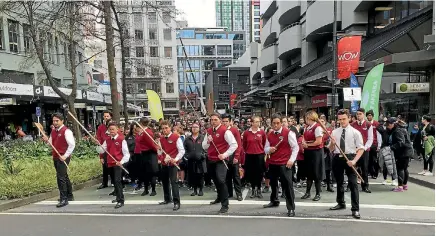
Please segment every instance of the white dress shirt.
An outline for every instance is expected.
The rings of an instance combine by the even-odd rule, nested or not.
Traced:
[[[66,158],[70,156],[74,150],[75,148],[75,141],[74,136],[71,130],[67,128],[65,131],[65,139],[68,145],[68,147],[64,155],[62,155]],[[48,141],[51,145],[52,143],[52,141],[51,134]],[[63,125],[56,129],[57,132],[65,126]]]
[[[341,150],[346,154],[356,154],[359,149],[364,149],[363,140],[362,134],[356,129],[351,126],[352,125],[348,125],[345,129],[345,150]],[[341,136],[344,128],[340,127],[332,131],[332,135],[336,142],[340,148]],[[339,149],[335,146],[335,147],[334,153],[337,154],[341,154],[340,153]]]
[[[323,130],[321,126],[318,126],[315,130],[315,137],[323,137],[324,133],[323,135]],[[309,130],[310,130],[317,124],[316,122],[311,125],[312,126],[307,127],[306,131]]]
[[[377,146],[380,150],[382,143],[382,138],[381,134],[377,131],[376,130],[377,140]],[[367,121],[372,125],[374,121],[374,120],[370,121],[371,122]]]
[[[237,141],[231,131],[227,129],[224,135],[224,138],[227,143],[228,143],[229,147],[223,154],[225,158],[229,157],[231,155],[235,152],[238,147]],[[206,132],[206,135],[202,143],[202,145],[203,149],[207,151],[210,146],[210,145],[208,142],[208,135]],[[214,129],[218,130],[220,128],[221,124]]]
[[[176,160],[174,161],[178,161],[184,156],[185,152],[184,146],[181,137],[180,137],[177,139],[176,146],[178,150],[178,153],[174,159]],[[158,150],[158,154],[161,155],[163,153],[162,150]],[[168,136],[164,136],[167,138],[168,138],[172,135],[172,131]]]
[[[367,150],[372,146],[373,142],[373,127],[371,124],[367,131],[368,132],[367,139],[366,143],[364,144],[365,150]],[[369,122],[364,120],[365,121],[357,121],[357,124],[360,125],[364,122]]]
[[[296,159],[299,151],[299,148],[295,133],[291,131],[289,131],[288,138],[288,142],[292,150],[291,156],[290,156],[289,160],[293,162],[295,162]],[[270,151],[270,144],[268,139],[267,138],[265,145],[264,150],[267,155]],[[281,133],[283,128],[282,126],[278,131],[273,130],[272,132],[276,132]]]
[[[124,164],[128,162],[130,157],[130,154],[127,143],[124,139],[122,142],[122,149],[123,157],[121,161],[119,162],[122,164]],[[98,146],[97,147],[97,152],[101,154],[105,153],[107,150],[107,144],[105,140],[104,143],[103,142],[102,147]],[[118,134],[115,136],[110,138],[113,139],[117,139],[119,135]]]

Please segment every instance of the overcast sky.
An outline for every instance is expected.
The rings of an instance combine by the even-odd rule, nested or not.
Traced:
[[[180,11],[185,13],[178,17],[178,19],[182,19],[187,20],[190,27],[216,27],[215,4],[215,0],[175,0],[176,8]]]

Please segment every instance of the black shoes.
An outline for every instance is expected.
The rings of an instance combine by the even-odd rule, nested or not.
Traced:
[[[281,204],[279,203],[275,203],[271,202],[268,204],[262,206],[265,208],[270,208],[277,207]]]
[[[289,210],[287,214],[288,217],[294,217],[295,215],[295,211],[293,210]]]
[[[341,210],[346,209],[346,205],[339,204],[335,206],[330,208],[330,210]]]
[[[210,205],[214,205],[220,203],[220,200],[218,199],[215,200],[210,202]]]
[[[250,197],[251,198],[255,198],[257,195],[257,193],[255,189],[252,189],[252,191]]]
[[[257,198],[262,199],[263,198],[262,191],[259,189],[258,188],[256,195]]]
[[[195,191],[189,196],[194,196],[198,195],[197,191]]]
[[[117,203],[114,208],[116,209],[120,208],[124,206],[124,203],[122,202],[117,202]]]
[[[58,208],[60,208],[68,205],[69,203],[67,202],[69,201],[64,199],[60,201],[56,206]]]
[[[180,204],[179,203],[175,203],[173,209],[173,211],[176,211],[180,209]]]
[[[68,202],[73,201],[75,200],[73,196],[69,196],[71,197],[68,197]],[[60,199],[56,200],[59,202],[62,200]]]
[[[219,209],[219,213],[223,214],[228,212],[229,208],[227,207],[222,206],[220,210]]]
[[[243,197],[240,195],[238,195],[237,198],[238,201],[243,201]]]
[[[113,190],[112,192],[107,195],[111,196],[115,196],[115,192]]]
[[[172,201],[165,201],[167,200],[164,201],[159,203],[159,205],[166,205],[172,203]]]
[[[311,197],[310,193],[306,193],[300,198],[303,199],[309,199]]]
[[[367,188],[366,188],[362,190],[363,192],[367,193],[371,193],[371,191]]]
[[[263,188],[262,193],[268,193],[270,189],[269,187],[264,187],[264,190]]]
[[[330,192],[334,192],[334,191],[330,185],[327,187],[327,191]]]
[[[152,191],[150,194],[150,196],[156,196],[157,192],[156,194],[156,191]]]
[[[360,219],[361,217],[359,212],[357,211],[352,211],[352,217],[356,219]]]
[[[141,196],[145,196],[149,194],[149,191],[148,190],[144,190],[144,191],[141,195]]]
[[[198,193],[198,196],[203,196],[204,194],[202,190],[201,189]]]
[[[97,187],[98,190],[103,189],[109,187],[106,185],[101,184],[99,187]]]
[[[141,185],[137,185],[134,190],[137,191],[138,191],[143,187]]]
[[[315,201],[319,201],[321,199],[320,195],[316,194],[318,195],[314,195],[316,196],[311,200]]]

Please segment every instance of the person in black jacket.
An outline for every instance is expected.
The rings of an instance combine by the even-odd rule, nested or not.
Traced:
[[[404,127],[405,123],[401,121],[398,121],[394,118],[389,118],[386,122],[386,127],[388,131],[389,138],[388,142],[391,149],[394,153],[394,158],[395,156],[398,178],[398,187],[392,190],[395,192],[402,192],[407,189],[407,183],[409,174],[407,169],[410,158],[413,156],[413,149],[408,132]]]
[[[134,124],[130,124],[130,129],[125,131],[125,140],[126,140],[130,155],[131,160],[127,163],[127,167],[129,170],[129,175],[131,182],[131,183],[135,183],[138,177],[137,170],[137,166],[136,155],[134,155],[135,141],[135,130],[136,126]]]
[[[200,133],[200,128],[198,124],[194,123],[191,129],[192,134],[184,140],[184,145],[185,151],[185,156],[188,161],[188,178],[189,184],[193,187],[194,191],[190,196],[203,196],[204,174],[207,173],[206,159],[206,155],[202,146],[202,143],[204,139],[204,135]]]

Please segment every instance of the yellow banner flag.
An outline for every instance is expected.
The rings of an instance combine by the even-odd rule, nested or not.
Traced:
[[[151,90],[146,90],[146,92],[148,99],[148,107],[150,114],[151,118],[157,121],[159,121],[159,119],[164,118],[163,113],[163,111],[161,101],[159,96],[155,91]]]

